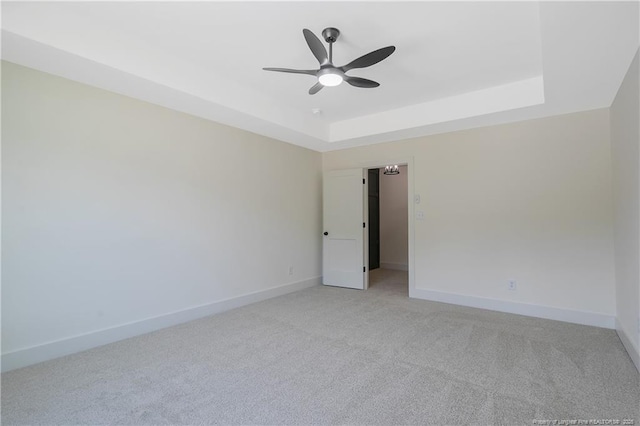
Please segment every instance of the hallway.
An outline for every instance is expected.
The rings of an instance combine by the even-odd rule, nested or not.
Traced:
[[[408,271],[403,271],[378,268],[373,270],[369,271],[369,290],[397,293],[397,295],[409,296],[408,289]]]

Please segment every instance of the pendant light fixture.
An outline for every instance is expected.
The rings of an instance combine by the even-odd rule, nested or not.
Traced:
[[[388,165],[390,166],[385,166],[384,171],[383,173],[386,175],[397,175],[400,173],[399,170],[399,166],[397,165]]]

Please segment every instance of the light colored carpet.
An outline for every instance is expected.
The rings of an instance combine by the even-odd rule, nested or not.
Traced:
[[[474,309],[407,298],[406,272],[375,270],[369,291],[316,287],[160,331],[11,372],[2,375],[2,424],[435,424],[533,424],[533,419],[633,419],[639,424],[640,378],[614,331],[610,330]]]

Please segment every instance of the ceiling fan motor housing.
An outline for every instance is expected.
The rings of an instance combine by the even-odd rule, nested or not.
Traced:
[[[338,38],[340,34],[340,32],[337,28],[331,27],[327,28],[326,28],[322,31],[322,35],[324,39],[327,43],[334,43]]]

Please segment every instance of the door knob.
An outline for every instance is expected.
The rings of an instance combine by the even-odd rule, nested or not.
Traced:
[[[328,232],[325,231],[323,234],[326,236],[328,235]]]

